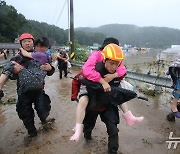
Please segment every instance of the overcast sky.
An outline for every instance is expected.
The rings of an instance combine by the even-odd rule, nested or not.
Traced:
[[[167,27],[180,29],[180,0],[74,0],[74,24],[75,28],[78,27],[98,27],[102,25],[109,24],[116,24],[114,23],[123,24],[131,24],[136,25],[141,27],[146,26],[150,26]],[[18,13],[22,14],[28,19],[36,20],[40,22],[46,22],[49,24],[55,25],[61,28],[66,29],[68,28],[68,6],[67,4],[68,0],[28,0],[30,1],[24,0],[5,0],[8,5],[12,5],[17,9]],[[64,10],[62,9],[64,5]]]

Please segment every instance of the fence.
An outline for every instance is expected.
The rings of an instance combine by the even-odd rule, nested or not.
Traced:
[[[166,87],[167,88],[171,88],[172,83],[171,82],[171,78],[169,76],[165,75],[155,75],[157,74],[151,75],[149,74],[139,73],[128,70],[127,73],[126,77],[130,79],[136,80],[147,83],[152,84],[158,86]],[[71,61],[71,64],[79,67],[82,67],[83,63],[81,62],[79,62]]]

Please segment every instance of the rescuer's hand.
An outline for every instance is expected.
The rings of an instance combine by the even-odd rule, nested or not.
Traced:
[[[40,69],[46,71],[51,71],[52,68],[50,64],[48,63],[42,65],[41,64]]]
[[[111,81],[115,78],[118,77],[117,73],[113,73],[115,74],[107,74],[104,76],[104,80],[109,83]]]
[[[108,85],[108,81],[107,83],[102,77],[99,82],[99,84],[100,82],[104,90],[104,92],[108,92],[111,91],[111,88],[109,84]]]

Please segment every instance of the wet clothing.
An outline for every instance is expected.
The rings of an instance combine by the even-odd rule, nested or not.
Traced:
[[[19,54],[19,55],[12,57],[10,61],[3,67],[2,74],[4,74],[10,78],[12,80],[16,80],[18,77],[18,75],[13,73],[13,69],[15,64],[17,63],[25,67],[26,68],[28,64],[28,62],[32,59],[30,58],[24,57],[23,55]]]
[[[91,134],[92,131],[95,125],[98,115],[100,115],[101,119],[101,121],[105,123],[107,129],[108,137],[108,152],[111,153],[117,153],[117,152],[119,145],[119,140],[118,133],[119,131],[117,127],[117,124],[119,124],[119,116],[118,107],[110,103],[110,93],[95,91],[95,90],[88,87],[87,88],[89,99],[88,108],[87,106],[85,117],[83,122],[84,126],[84,130],[83,130],[85,134],[87,133]],[[105,68],[104,63],[101,62],[96,64],[96,70],[100,73],[103,78],[108,72]],[[120,78],[116,78],[109,83],[110,85],[118,87],[120,84]],[[93,104],[93,108],[92,105],[94,98],[96,99],[97,103]],[[97,93],[98,93],[95,97],[93,96]],[[100,83],[99,86],[101,86]],[[91,91],[88,90],[90,89]],[[100,108],[99,106],[100,104]]]
[[[62,71],[64,71],[64,75],[66,78],[68,73],[67,70],[67,62],[59,58],[58,59],[57,58],[58,62],[59,76],[60,80],[62,77]],[[68,58],[68,56],[66,52],[60,52],[60,54],[62,57],[63,58]]]
[[[101,91],[97,90],[97,91],[92,88],[87,86],[88,95],[89,97],[89,101],[88,106],[96,110],[101,109],[103,107],[108,107],[110,105],[111,101],[111,93],[109,92],[104,92],[103,89],[103,87]],[[102,62],[100,62],[96,64],[95,69],[96,71],[100,73],[100,74],[103,79],[105,75],[109,73],[106,69],[104,63]],[[118,77],[116,78],[115,78],[111,81],[109,83],[110,86],[118,87],[120,84],[120,78]],[[99,84],[100,87],[101,85],[102,84],[97,83],[98,84]]]
[[[16,106],[16,110],[20,119],[22,120],[25,126],[28,131],[29,135],[30,134],[36,131],[36,129],[34,123],[34,115],[35,117],[34,111],[32,107],[33,102],[34,103],[34,107],[37,112],[39,119],[40,117],[41,122],[45,122],[47,117],[48,117],[51,107],[50,103],[51,103],[49,96],[46,94],[45,93],[43,89],[42,90],[30,91],[23,93],[20,95],[18,95],[18,100]]]
[[[49,63],[51,62],[48,55],[42,52],[34,52],[33,51],[32,56],[34,60],[32,60],[29,58],[23,57],[28,61],[28,65],[26,67],[26,64],[22,58],[21,54],[17,56],[12,58],[10,63],[4,67],[3,72],[10,77],[11,80],[13,78],[10,76],[14,76],[13,72],[13,68],[15,64],[16,66],[16,62],[21,65],[25,67],[25,68],[21,70],[18,74],[18,75],[19,76],[15,75],[17,79],[18,79],[18,86],[17,90],[20,95],[23,92],[35,90],[42,89],[44,88],[44,80],[47,73],[48,72],[40,69],[41,64]]]
[[[31,54],[34,60],[31,60],[27,68],[23,69],[19,72],[19,78],[18,93],[20,93],[30,91],[42,89],[44,88],[44,82],[47,72],[48,71],[41,70],[40,67],[42,64],[46,64],[47,63],[51,64],[51,60],[49,56],[50,55],[45,54],[44,52],[40,52],[36,51]]]
[[[50,63],[51,63],[51,59],[48,54],[44,53],[45,52],[41,52],[35,51],[37,52],[34,52],[31,54],[33,59],[36,61],[40,62],[41,64]]]
[[[82,69],[78,74],[77,73],[72,81],[71,96],[71,100],[76,100],[78,98],[78,94],[80,90],[81,83],[77,80],[75,80],[81,77],[84,77],[82,73]]]
[[[174,85],[175,85],[178,78],[180,78],[180,67],[178,67],[170,66],[168,72],[172,79]]]
[[[180,79],[179,77],[176,81],[174,86],[173,87],[174,89],[172,95],[173,93],[173,95],[176,99],[180,99]]]
[[[168,73],[171,77],[174,85],[176,84],[176,81],[179,77],[180,79],[180,55],[179,53],[177,57],[170,66],[168,72]]]
[[[173,91],[172,95],[177,99],[179,99],[180,97],[180,67],[174,67],[175,65],[174,63],[174,66],[170,66],[169,69],[169,73],[173,82],[173,86],[172,86],[174,90]]]
[[[102,78],[100,73],[95,70],[95,67],[96,63],[101,62],[103,61],[103,57],[101,53],[101,50],[96,50],[98,51],[95,51],[90,55],[88,59],[85,63],[82,68],[83,75],[89,80],[96,82],[100,82],[98,81]],[[119,77],[125,76],[125,75],[127,71],[124,65],[122,64],[121,64],[116,71],[116,73],[118,74],[118,78]]]
[[[113,80],[109,82],[109,84],[111,87],[111,92],[104,92],[104,90],[101,84],[96,82],[93,82],[83,78],[78,78],[78,82],[79,80],[81,82],[83,86],[80,87],[80,91],[79,93],[80,97],[84,95],[86,95],[90,98],[89,99],[88,107],[94,110],[98,111],[102,109],[103,108],[107,107],[111,104],[115,105],[116,106],[128,101],[136,97],[137,95],[134,91],[128,90],[120,87],[121,78],[117,77],[118,78],[114,78]],[[108,71],[105,68],[105,67],[104,63],[100,62],[101,63],[97,63],[95,67],[96,69],[101,75],[103,78],[107,73],[108,75]]]
[[[111,82],[115,82],[115,84],[113,83],[109,84],[111,85],[111,92],[107,92],[105,93],[101,84],[100,83],[96,83],[88,80],[87,79],[79,78],[78,81],[79,81],[85,86],[81,86],[80,88],[80,92],[79,93],[83,93],[79,95],[87,95],[91,98],[89,102],[89,106],[90,108],[96,106],[96,110],[101,108],[101,106],[104,107],[109,105],[112,104],[116,106],[128,101],[136,97],[137,97],[137,95],[134,91],[122,88],[120,86],[116,80],[115,80]],[[85,87],[83,91],[84,92],[81,92],[81,87]],[[87,89],[89,90],[86,90]]]
[[[96,50],[98,51],[95,51],[90,55],[88,59],[83,66],[81,71],[74,77],[77,78],[80,76],[84,76],[87,79],[92,81],[97,82],[102,78],[100,73],[95,70],[95,67],[96,63],[104,61],[103,60],[103,56],[102,58],[101,50]],[[71,100],[76,100],[79,92],[81,84],[80,86],[80,84],[77,80],[73,80],[72,83],[72,87]],[[124,65],[122,63],[118,68],[116,72],[117,72],[118,75],[122,80],[126,74],[127,71]]]
[[[107,129],[108,137],[108,152],[111,153],[117,153],[117,152],[119,145],[119,139],[118,135],[119,129],[117,128],[117,124],[119,124],[119,117],[118,108],[116,106],[110,105],[105,111],[101,112],[90,110],[86,110],[86,112],[85,117],[83,122],[84,126],[83,132],[85,133],[83,134],[91,134],[96,122],[98,115],[100,115],[101,121],[105,123]]]
[[[24,92],[36,90],[43,89],[44,87],[45,80],[44,82],[47,73],[48,72],[40,69],[41,64],[38,62],[34,60],[31,60],[28,67],[23,69],[18,73],[18,78],[19,76],[18,81],[19,81],[18,84],[18,88],[17,90],[19,94],[23,93]]]
[[[43,91],[44,86],[41,88],[37,90],[35,90],[24,92],[22,88],[22,91],[18,91],[21,89],[20,88],[21,77],[19,77],[19,74],[14,74],[13,71],[13,61],[14,61],[27,68],[22,70],[28,70],[28,68],[32,68],[36,65],[36,61],[32,60],[34,59],[27,58],[21,55],[21,54],[12,58],[11,60],[3,69],[4,74],[5,74],[11,79],[17,79],[17,86],[18,98],[16,108],[17,114],[18,112],[19,117],[23,122],[29,134],[35,133],[36,129],[34,125],[34,111],[32,107],[33,103],[39,117],[42,122],[46,119],[49,114],[50,108],[51,108],[50,103],[51,102],[48,95],[45,94],[44,89]],[[47,75],[50,76],[54,73],[55,69],[56,68],[52,67],[52,70],[47,72]]]

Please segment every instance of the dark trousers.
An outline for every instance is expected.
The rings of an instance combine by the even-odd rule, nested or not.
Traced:
[[[169,73],[173,82],[174,86],[175,85],[178,78],[180,78],[180,68],[178,67],[169,67]]]
[[[49,96],[46,94],[45,94],[44,90],[40,90],[38,91],[34,91],[23,93],[20,95],[18,95],[18,99],[16,107],[16,110],[20,119],[22,120],[25,126],[28,131],[28,133],[30,133],[34,131],[36,131],[36,129],[34,125],[34,111],[32,107],[32,106],[34,102],[34,107],[37,112],[38,116],[42,122],[45,122],[47,117],[48,117],[51,107],[50,103],[51,103]]]
[[[67,62],[62,62],[58,65],[59,73],[59,77],[62,78],[62,71],[64,71],[64,76],[66,77],[68,73],[67,72]]]
[[[112,105],[111,106],[107,108],[108,109],[103,112],[99,112],[90,110],[86,110],[86,114],[83,122],[84,126],[84,133],[91,133],[95,125],[98,115],[100,115],[101,121],[105,123],[107,129],[108,137],[108,149],[109,153],[117,153],[117,152],[119,145],[119,139],[118,135],[119,129],[117,128],[117,124],[119,124],[119,115],[118,108]]]

